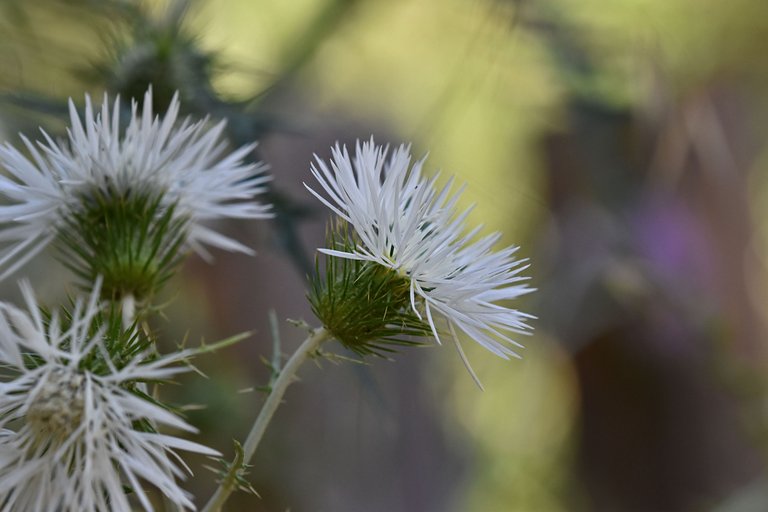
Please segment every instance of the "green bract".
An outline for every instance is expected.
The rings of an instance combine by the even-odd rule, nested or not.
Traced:
[[[99,276],[103,276],[102,297],[114,300],[130,295],[140,299],[152,294],[173,274],[183,256],[182,246],[185,242],[187,218],[175,215],[175,205],[167,206],[162,205],[163,191],[118,192],[111,187],[100,189],[95,187],[87,194],[82,194],[79,209],[68,213],[62,226],[58,231],[58,240],[63,263],[83,280],[83,285],[87,287]]]
[[[309,299],[315,314],[329,332],[347,348],[362,356],[371,354],[381,356],[394,351],[394,346],[421,345],[417,338],[430,335],[430,327],[413,312],[410,302],[410,286],[408,280],[394,271],[366,261],[326,256],[323,275],[321,275],[319,263],[316,259],[316,271],[311,281]],[[340,222],[330,228],[327,237],[328,245],[345,251],[355,246],[355,240],[344,222]]]

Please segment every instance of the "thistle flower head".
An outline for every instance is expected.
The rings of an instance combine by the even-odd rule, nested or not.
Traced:
[[[105,292],[141,294],[154,288],[168,276],[179,259],[179,251],[188,248],[206,256],[205,246],[249,253],[251,249],[205,226],[210,221],[226,218],[264,218],[270,216],[269,207],[254,201],[268,179],[263,165],[243,163],[255,146],[246,146],[229,153],[222,137],[224,122],[209,128],[207,121],[178,120],[180,104],[176,95],[162,118],[152,113],[152,93],[148,90],[141,108],[133,101],[127,126],[121,125],[121,104],[118,97],[112,105],[106,95],[100,108],[95,108],[87,95],[83,120],[70,99],[70,125],[67,142],[56,142],[43,131],[44,141],[35,143],[22,136],[29,158],[8,144],[0,146],[0,164],[7,170],[8,176],[0,176],[0,192],[10,203],[0,207],[0,241],[7,245],[0,253],[1,279],[13,272],[53,241],[58,241],[65,254],[64,262],[89,282],[102,274]]]
[[[521,346],[509,335],[527,333],[530,328],[526,322],[531,316],[507,306],[507,302],[531,291],[520,274],[526,267],[523,261],[514,259],[517,247],[509,247],[496,252],[492,249],[501,236],[495,233],[476,240],[480,227],[466,233],[465,222],[470,210],[457,214],[456,207],[461,191],[451,194],[452,178],[442,189],[437,186],[438,175],[426,180],[422,175],[423,159],[412,164],[409,148],[403,145],[390,153],[387,147],[376,146],[372,140],[358,145],[352,158],[345,147],[335,146],[330,164],[317,157],[312,172],[324,194],[308,187],[309,191],[351,227],[350,244],[319,249],[332,258],[340,258],[377,266],[400,278],[407,290],[407,306],[415,317],[425,323],[438,342],[446,334],[455,340],[464,359],[456,334],[462,332],[492,352],[502,357],[519,356],[511,346]]]
[[[144,486],[148,481],[179,507],[193,509],[190,497],[177,483],[188,470],[174,450],[180,449],[212,455],[216,452],[198,444],[156,432],[158,427],[170,427],[190,432],[195,429],[143,393],[147,383],[166,380],[185,369],[176,365],[184,353],[161,357],[150,357],[138,332],[134,330],[114,338],[110,333],[120,322],[119,318],[102,323],[98,282],[88,301],[78,300],[66,316],[42,314],[28,285],[21,285],[27,312],[5,303],[0,305],[0,431],[0,505],[3,510],[42,510],[75,511],[131,510],[131,502],[126,493],[127,487],[143,510],[153,510]]]

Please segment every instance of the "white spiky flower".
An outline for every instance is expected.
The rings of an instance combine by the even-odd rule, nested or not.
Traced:
[[[103,327],[94,331],[94,319],[100,313],[98,281],[88,301],[77,300],[67,321],[55,313],[48,320],[42,315],[28,283],[21,283],[27,311],[0,302],[0,429],[0,505],[2,511],[19,510],[40,512],[55,511],[64,512],[129,511],[133,509],[126,488],[145,511],[152,511],[151,502],[143,486],[149,482],[180,508],[194,509],[190,495],[176,483],[189,471],[174,450],[178,449],[216,456],[217,452],[196,443],[156,432],[155,427],[167,427],[194,433],[192,427],[169,411],[131,391],[144,383],[166,380],[187,368],[173,364],[188,355],[183,352],[152,359],[141,353],[118,367],[106,352]],[[141,429],[139,424],[153,427]]]
[[[355,157],[351,158],[346,148],[334,147],[330,165],[318,157],[311,171],[325,192],[326,197],[307,186],[308,190],[353,228],[359,241],[353,251],[341,251],[331,248],[319,249],[330,256],[374,262],[398,273],[409,281],[411,307],[419,318],[425,317],[437,341],[446,330],[454,340],[465,363],[466,359],[456,337],[456,328],[495,354],[504,358],[518,355],[510,346],[521,346],[509,337],[510,333],[526,334],[530,328],[526,322],[531,316],[509,307],[504,303],[530,291],[520,273],[528,266],[513,257],[518,248],[510,247],[494,252],[493,247],[501,236],[497,232],[473,242],[481,226],[465,233],[465,220],[471,208],[457,216],[456,207],[461,191],[451,194],[452,178],[439,190],[436,185],[438,175],[426,180],[422,175],[423,159],[412,164],[409,147],[401,146],[389,155],[388,147],[376,146],[372,140],[357,145]]]
[[[231,251],[252,252],[246,246],[211,229],[205,223],[224,218],[270,218],[270,207],[254,201],[254,197],[265,191],[264,184],[268,179],[264,165],[243,163],[244,158],[253,151],[255,145],[247,145],[229,153],[222,135],[225,125],[223,121],[210,128],[207,121],[178,120],[180,105],[177,93],[162,118],[153,114],[151,88],[145,95],[142,109],[134,100],[126,128],[121,125],[121,103],[118,97],[112,105],[105,94],[101,109],[95,109],[88,95],[82,121],[73,102],[69,101],[71,127],[66,141],[57,142],[42,131],[44,140],[34,143],[22,136],[29,158],[7,143],[0,147],[0,164],[7,172],[7,176],[0,175],[0,192],[10,203],[0,207],[0,241],[7,245],[0,253],[0,279],[9,275],[46,247],[65,229],[71,229],[66,220],[86,208],[88,201],[125,200],[126,196],[160,195],[157,215],[172,207],[174,218],[186,221],[183,244],[206,257],[205,244]]]

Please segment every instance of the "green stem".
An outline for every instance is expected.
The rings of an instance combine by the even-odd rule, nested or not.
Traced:
[[[319,347],[321,343],[332,338],[331,334],[322,327],[313,331],[311,335],[303,342],[293,354],[280,372],[272,387],[267,399],[247,437],[243,447],[243,457],[242,462],[239,466],[249,463],[286,391],[302,363]],[[219,486],[214,494],[202,510],[202,512],[219,512],[236,485],[236,473],[240,468],[233,465],[232,469]]]

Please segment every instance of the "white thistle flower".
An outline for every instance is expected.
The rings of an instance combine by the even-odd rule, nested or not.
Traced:
[[[353,252],[325,248],[320,251],[331,256],[374,262],[398,273],[409,281],[411,307],[419,318],[425,317],[437,341],[446,328],[474,379],[478,380],[469,366],[457,339],[456,328],[498,356],[505,358],[520,356],[509,346],[522,346],[509,337],[509,333],[528,334],[530,327],[525,323],[531,316],[501,304],[533,290],[520,282],[526,279],[518,274],[528,266],[513,257],[518,247],[509,247],[495,253],[492,248],[501,236],[498,232],[472,242],[481,227],[464,234],[465,220],[471,208],[457,216],[455,208],[462,190],[451,195],[452,178],[440,191],[436,188],[437,175],[427,180],[422,177],[423,159],[411,165],[410,149],[402,145],[388,157],[388,148],[377,146],[371,141],[357,144],[355,158],[351,158],[346,148],[334,147],[330,166],[316,155],[317,165],[312,164],[312,172],[326,193],[326,197],[307,186],[310,192],[352,227],[360,241]]]
[[[269,178],[264,165],[245,164],[242,159],[254,149],[254,144],[245,146],[226,155],[227,146],[221,135],[226,124],[222,121],[210,129],[206,120],[193,123],[188,119],[178,122],[179,108],[178,94],[174,96],[164,117],[154,116],[152,109],[152,89],[145,94],[141,112],[136,102],[132,103],[131,116],[126,129],[121,128],[120,102],[118,97],[112,106],[105,94],[100,110],[95,110],[88,95],[82,122],[73,101],[69,101],[70,125],[67,142],[56,142],[43,131],[44,142],[34,143],[21,136],[31,159],[7,143],[0,147],[0,165],[7,170],[8,176],[0,175],[0,191],[11,203],[0,207],[0,240],[8,245],[0,254],[1,279],[14,272],[55,239],[67,216],[83,208],[83,200],[98,190],[107,197],[123,197],[129,193],[162,194],[161,203],[162,208],[175,207],[174,216],[187,220],[185,245],[207,258],[204,245],[248,253],[249,248],[205,226],[206,222],[224,218],[270,218],[269,206],[254,202],[253,198],[265,191],[264,184]]]
[[[101,332],[91,335],[94,318],[99,312],[99,282],[86,304],[80,299],[74,304],[71,321],[62,322],[57,314],[44,321],[28,283],[21,284],[28,312],[7,304],[0,304],[0,364],[3,368],[0,381],[0,506],[4,510],[79,512],[132,510],[124,486],[128,486],[144,510],[151,511],[152,505],[142,485],[148,481],[180,508],[194,509],[190,496],[177,483],[189,470],[174,450],[179,449],[215,456],[217,452],[198,444],[160,433],[137,430],[136,425],[142,423],[194,432],[194,428],[167,410],[128,391],[126,387],[142,382],[168,379],[186,368],[171,365],[187,355],[183,352],[151,360],[141,355],[117,369],[107,355]],[[97,373],[87,370],[89,358],[101,358],[107,369]]]

